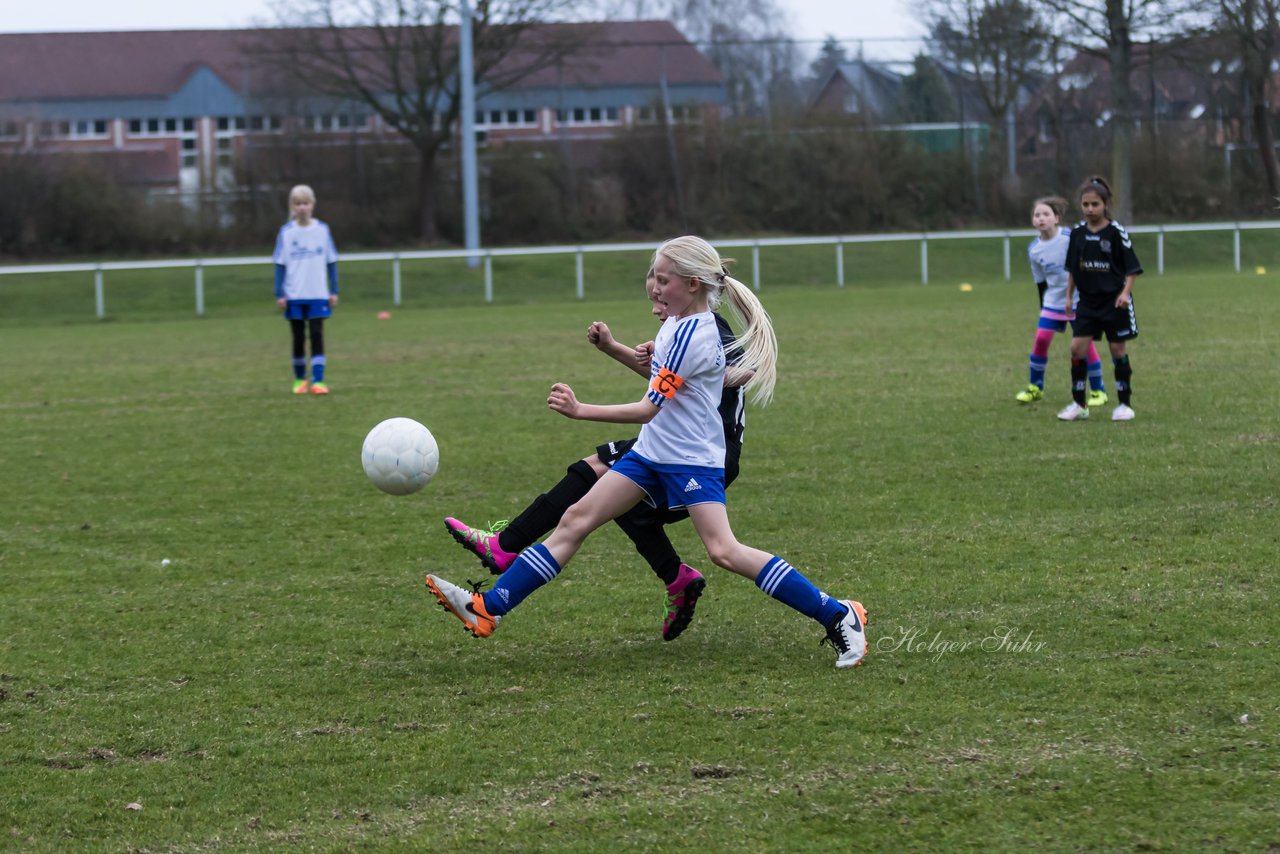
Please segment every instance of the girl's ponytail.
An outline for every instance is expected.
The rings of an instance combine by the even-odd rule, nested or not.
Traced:
[[[762,407],[771,400],[776,379],[777,343],[771,320],[759,300],[751,289],[728,274],[725,262],[708,242],[697,236],[682,236],[665,241],[654,253],[653,264],[657,263],[659,256],[667,258],[678,276],[698,280],[707,292],[709,306],[714,311],[726,295],[742,330],[734,346],[741,354],[735,366],[754,372],[745,387]]]

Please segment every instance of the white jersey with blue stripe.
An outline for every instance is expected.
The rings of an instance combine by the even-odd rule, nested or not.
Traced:
[[[647,398],[661,409],[656,416],[641,429],[633,451],[656,464],[687,465],[723,468],[725,463],[724,427],[719,411],[725,375],[725,357],[714,313],[707,312],[666,320],[655,338],[650,387]]]
[[[286,300],[297,300],[328,299],[330,295],[328,272],[328,264],[338,261],[338,255],[329,227],[323,221],[316,219],[306,226],[301,226],[293,221],[286,223],[279,232],[273,258],[275,264],[283,265],[286,269],[283,287],[283,295]]]
[[[1042,306],[1047,309],[1061,310],[1065,309],[1068,274],[1066,267],[1066,258],[1070,240],[1070,229],[1061,226],[1058,233],[1052,240],[1045,241],[1038,236],[1032,240],[1028,248],[1028,254],[1033,280],[1037,283],[1046,281],[1047,285]]]

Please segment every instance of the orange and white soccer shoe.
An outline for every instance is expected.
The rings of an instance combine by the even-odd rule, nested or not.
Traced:
[[[859,666],[863,662],[867,649],[865,632],[867,621],[867,612],[861,603],[853,600],[841,600],[841,604],[846,608],[846,615],[827,626],[827,633],[823,642],[835,648],[837,652],[836,667],[841,669]]]
[[[469,591],[429,573],[424,581],[441,605],[459,619],[473,636],[479,638],[491,636],[496,629],[501,616],[491,616],[485,608],[482,594],[477,591]]]

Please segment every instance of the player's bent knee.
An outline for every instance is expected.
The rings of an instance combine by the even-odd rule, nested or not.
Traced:
[[[582,542],[595,530],[609,520],[601,517],[586,504],[579,502],[568,508],[562,516],[557,529],[575,541]]]
[[[709,558],[716,566],[733,571],[736,567],[735,555],[736,551],[736,544],[722,540],[703,541]]]

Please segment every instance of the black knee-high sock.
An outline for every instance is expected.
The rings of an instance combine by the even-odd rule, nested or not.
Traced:
[[[1113,359],[1116,386],[1119,402],[1127,406],[1130,404],[1131,394],[1131,379],[1132,371],[1127,354],[1117,359]]]
[[[556,527],[565,511],[586,495],[598,478],[591,466],[582,459],[569,466],[566,475],[551,490],[539,496],[500,533],[498,543],[500,547],[509,552],[518,553],[537,542]]]
[[[1071,370],[1072,384],[1072,397],[1080,407],[1087,408],[1087,401],[1086,397],[1088,384],[1088,372],[1086,360],[1072,358]]]
[[[324,318],[311,318],[309,321],[309,331],[311,343],[311,352],[313,357],[324,355],[324,334],[323,332]]]
[[[301,319],[290,319],[292,342],[292,362],[295,378],[300,380],[306,377],[306,332],[305,321]]]
[[[638,553],[647,561],[657,577],[666,585],[672,584],[677,578],[681,561],[662,524],[658,522],[651,508],[643,503],[615,519],[615,523],[623,530],[632,541]]]

